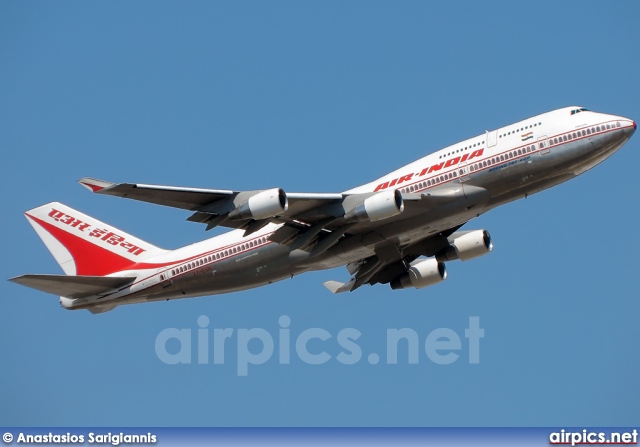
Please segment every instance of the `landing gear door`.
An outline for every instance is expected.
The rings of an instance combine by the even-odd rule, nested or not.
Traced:
[[[540,155],[545,155],[549,153],[550,152],[550,148],[547,140],[547,136],[546,135],[538,138],[538,143],[540,151]]]

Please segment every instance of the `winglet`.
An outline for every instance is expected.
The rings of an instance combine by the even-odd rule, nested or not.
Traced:
[[[327,281],[322,284],[332,293],[335,294],[353,290],[352,289],[355,284],[355,278],[352,278],[349,282],[345,283],[340,282],[336,281]]]
[[[109,182],[88,177],[86,177],[77,181],[84,187],[95,193],[99,192],[104,189],[115,185],[115,183]]]

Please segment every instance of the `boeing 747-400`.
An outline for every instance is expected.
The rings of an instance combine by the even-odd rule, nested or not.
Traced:
[[[175,250],[164,250],[55,201],[26,212],[26,217],[62,268],[65,275],[26,274],[10,281],[60,296],[62,306],[68,309],[87,309],[94,313],[109,311],[119,305],[227,293],[266,285],[307,271],[346,266],[351,278],[346,282],[327,281],[324,285],[333,293],[353,291],[365,284],[390,284],[392,289],[427,287],[447,279],[446,261],[469,260],[489,253],[493,246],[488,230],[460,230],[467,222],[495,207],[555,186],[591,169],[622,147],[637,129],[634,120],[573,106],[538,115],[446,147],[369,183],[341,193],[288,193],[279,188],[253,191],[239,191],[107,182],[83,177],[79,182],[94,193],[128,198],[187,210],[192,213],[188,220],[205,225],[207,230],[221,225],[233,231]]]

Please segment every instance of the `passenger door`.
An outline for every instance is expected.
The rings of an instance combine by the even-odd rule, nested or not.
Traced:
[[[496,145],[497,143],[498,134],[498,130],[497,130],[489,132],[488,130],[486,135],[487,141],[487,147],[492,147]]]
[[[549,145],[547,141],[547,137],[546,135],[538,138],[538,142],[540,151],[540,155],[545,155],[549,153],[550,149]]]
[[[467,163],[466,161],[464,162],[459,163],[458,167],[458,171],[459,177],[460,182],[464,182],[470,179],[469,174]]]
[[[169,269],[165,269],[167,270],[161,271],[159,276],[162,287],[166,287],[170,285],[171,285],[171,270]]]

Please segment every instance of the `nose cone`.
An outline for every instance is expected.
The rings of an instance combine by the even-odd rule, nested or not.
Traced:
[[[635,121],[636,120],[628,120],[631,121],[631,127],[630,125],[629,127],[627,123],[627,130],[630,138],[633,134],[634,134],[637,129],[637,125]]]
[[[623,133],[625,136],[630,137],[636,132],[637,126],[636,121],[629,118],[619,116],[615,118],[620,121],[618,121],[618,127],[622,127]]]

